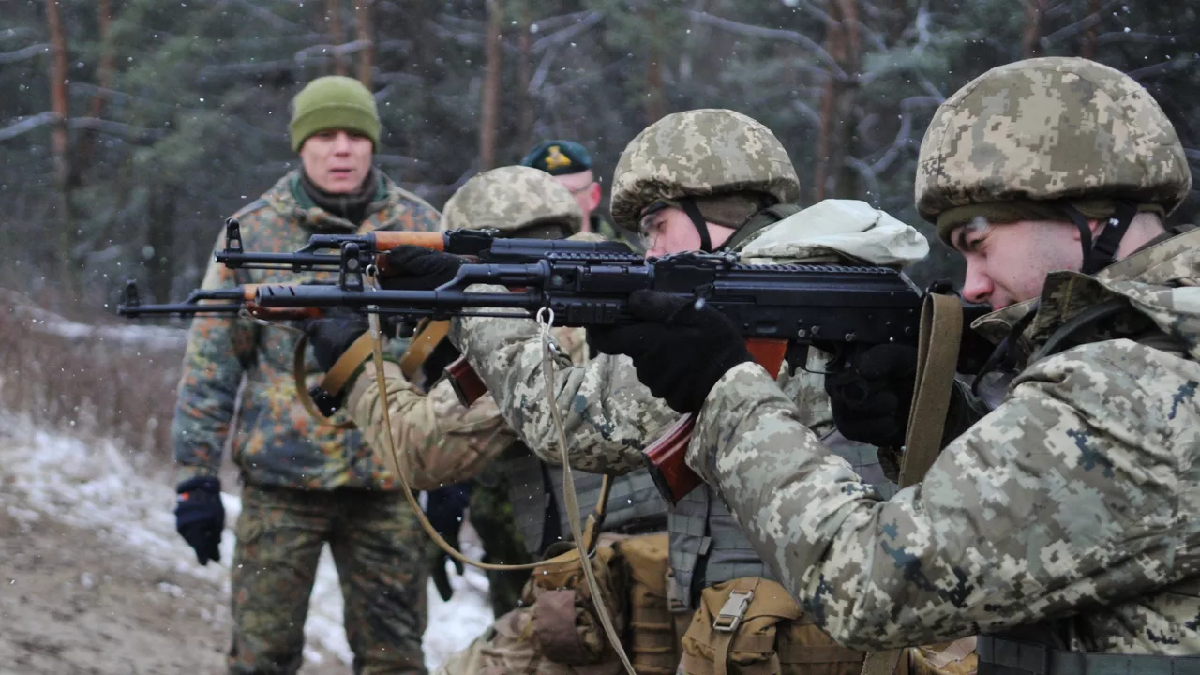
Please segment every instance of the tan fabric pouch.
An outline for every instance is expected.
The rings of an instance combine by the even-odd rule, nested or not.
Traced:
[[[669,611],[668,594],[668,534],[664,532],[637,536],[621,541],[618,546],[624,560],[629,579],[629,608],[631,660],[638,675],[669,675],[675,673],[681,657],[680,635],[676,633],[674,615]]]
[[[690,675],[766,675],[773,673],[800,675],[859,675],[862,669],[863,653],[841,647],[835,643],[801,612],[799,605],[778,583],[762,578],[739,578],[703,590],[700,605],[684,638],[681,671]]]
[[[528,589],[533,613],[532,628],[544,654],[554,662],[576,666],[593,665],[617,658],[609,646],[593,602],[576,549],[572,549],[550,559],[534,570]],[[620,634],[626,628],[626,584],[623,564],[616,548],[601,545],[597,547],[591,563],[606,606],[611,611],[614,625]]]

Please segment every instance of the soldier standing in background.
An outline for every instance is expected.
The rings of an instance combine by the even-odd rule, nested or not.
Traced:
[[[302,664],[306,613],[321,551],[326,542],[331,546],[345,602],[345,625],[357,674],[425,673],[421,644],[426,617],[423,535],[403,494],[359,433],[322,425],[300,406],[292,377],[292,355],[297,336],[293,330],[234,317],[197,317],[191,325],[173,427],[174,450],[178,471],[177,529],[203,563],[219,560],[219,543],[224,521],[218,474],[223,446],[229,440],[244,485],[232,565],[233,631],[228,672],[238,674],[295,673]],[[286,252],[302,247],[313,232],[363,232],[380,229],[436,231],[439,215],[429,204],[400,188],[371,164],[382,133],[375,100],[363,85],[346,77],[323,77],[308,84],[294,99],[290,141],[302,164],[237,214],[247,250]],[[240,284],[296,281],[291,271],[235,270],[210,262],[203,284],[205,289],[230,288]]]

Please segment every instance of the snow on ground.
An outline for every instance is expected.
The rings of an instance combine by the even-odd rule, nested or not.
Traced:
[[[163,569],[213,580],[228,594],[233,535],[229,528],[240,512],[240,498],[223,492],[227,528],[221,544],[221,564],[198,565],[193,552],[174,531],[173,505],[174,493],[162,471],[152,468],[145,458],[125,452],[109,441],[89,442],[37,428],[24,419],[0,414],[0,465],[3,469],[5,490],[21,496],[25,504],[69,525],[92,530],[123,545]],[[431,581],[428,587],[428,627],[425,637],[425,657],[430,668],[435,668],[450,654],[464,648],[490,624],[491,611],[486,602],[486,578],[471,567],[464,577],[450,576],[456,591],[449,602],[442,602]],[[349,664],[351,656],[342,626],[342,602],[332,559],[327,548],[323,553],[311,600],[306,631],[309,647],[315,646]],[[9,515],[36,519],[38,513],[9,506]],[[312,662],[323,660],[320,652],[310,649],[305,654]],[[167,594],[174,591],[168,583],[159,589]]]

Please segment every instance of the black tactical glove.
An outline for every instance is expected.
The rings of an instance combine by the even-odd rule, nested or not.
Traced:
[[[334,365],[339,357],[353,344],[356,339],[368,330],[368,320],[365,316],[352,311],[339,308],[329,313],[323,318],[305,320],[302,327],[312,347],[314,357],[322,370],[327,371]]]
[[[420,247],[410,246],[399,246],[389,251],[381,271],[379,281],[383,290],[402,291],[421,291],[432,290],[454,279],[459,267],[464,263],[463,259],[455,255]]]
[[[886,344],[866,349],[852,366],[842,371],[828,374],[825,378],[825,390],[830,397],[834,424],[847,439],[882,447],[898,447],[904,444],[907,425],[913,394],[918,356],[916,348],[908,345]]]
[[[195,551],[199,562],[205,566],[209,560],[220,562],[219,546],[225,518],[225,513],[220,498],[220,483],[216,477],[194,477],[177,485],[177,500],[174,512],[176,519],[176,530]]]
[[[426,514],[433,528],[454,548],[459,548],[459,532],[465,511],[470,502],[471,492],[471,482],[467,481],[427,491]],[[438,545],[431,541],[427,550],[431,576],[443,601],[448,601],[453,594],[453,590],[446,572],[445,563],[450,556]],[[455,560],[455,567],[460,576],[465,572],[462,561]]]
[[[742,363],[753,361],[738,330],[730,320],[718,311],[706,305],[696,309],[696,301],[658,292],[639,290],[629,297],[629,311],[640,323],[613,327],[595,327],[587,329],[588,343],[600,352],[630,355],[636,367],[638,378],[656,397],[663,398],[671,408],[679,412],[698,412],[712,387],[728,370]]]

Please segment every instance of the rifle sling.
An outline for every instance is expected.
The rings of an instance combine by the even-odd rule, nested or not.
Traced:
[[[412,340],[409,347],[399,361],[401,372],[410,381],[449,331],[450,321],[434,321],[424,320]]]
[[[921,317],[916,378],[906,437],[906,446],[900,471],[899,486],[904,488],[921,481],[938,456],[946,417],[948,412],[963,325],[962,304],[956,296],[929,292],[924,299]],[[864,661],[862,675],[893,675],[904,653],[903,648],[868,653]]]
[[[961,302],[953,295],[931,293],[926,296],[922,309],[916,378],[906,437],[906,447],[903,457],[900,476],[900,487],[905,488],[921,481],[938,456],[953,385],[963,321]]]
[[[339,394],[359,367],[372,355],[372,342],[367,332],[356,339],[324,375],[316,389],[325,396],[332,398]],[[355,425],[349,421],[337,423],[331,422],[314,401],[307,386],[306,352],[307,335],[299,335],[293,354],[293,379],[298,399],[311,417],[322,423],[337,429],[352,429]]]

